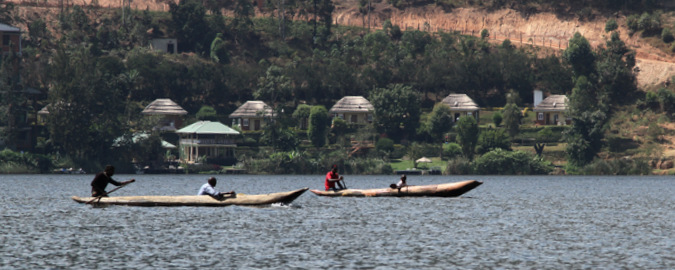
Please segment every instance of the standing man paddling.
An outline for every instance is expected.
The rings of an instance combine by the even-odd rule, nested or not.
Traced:
[[[325,189],[326,191],[331,190],[335,191],[345,189],[345,187],[339,182],[343,180],[343,176],[338,175],[338,166],[333,164],[331,172],[330,170],[326,175],[325,184]],[[339,189],[335,187],[337,182]]]
[[[135,179],[127,180],[129,181],[119,182],[115,181],[112,177],[115,173],[115,169],[112,165],[107,165],[104,171],[97,174],[91,183],[92,189],[92,197],[107,197],[107,194],[105,190],[106,186],[110,183],[116,186],[127,185],[125,184],[131,183],[135,181]]]

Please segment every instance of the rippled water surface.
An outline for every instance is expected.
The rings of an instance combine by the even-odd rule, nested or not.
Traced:
[[[483,185],[459,198],[325,198],[306,192],[290,206],[254,207],[138,207],[116,206],[97,208],[76,203],[69,198],[73,195],[88,196],[92,175],[1,175],[0,183],[0,269],[108,269],[112,268],[175,269],[191,268],[252,269],[458,269],[675,269],[675,180],[670,177],[589,177],[549,176],[527,177],[478,176],[466,177],[430,176],[409,176],[409,184],[431,184],[473,179],[484,181]],[[322,188],[322,176],[292,176],[220,175],[217,188],[223,191],[234,190],[241,193],[256,194],[290,190],[303,187]],[[138,181],[110,195],[194,195],[209,175],[120,175],[118,181],[134,177]],[[345,180],[350,188],[384,187],[397,181],[397,176],[347,176]]]

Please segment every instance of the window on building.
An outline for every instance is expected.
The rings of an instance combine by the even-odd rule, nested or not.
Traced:
[[[338,114],[338,117],[344,120],[345,118],[344,119],[344,114]]]
[[[4,34],[2,38],[3,38],[2,41],[2,45],[5,46],[9,46],[10,44],[11,38],[10,40],[10,35],[6,34]]]
[[[539,120],[544,120],[544,114],[542,113],[538,113],[537,118]]]
[[[243,126],[248,127],[249,125],[249,119],[243,119]]]
[[[372,123],[373,121],[373,116],[372,114],[368,114],[367,117],[367,121],[368,123]]]

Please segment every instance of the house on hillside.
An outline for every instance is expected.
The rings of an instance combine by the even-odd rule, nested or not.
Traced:
[[[248,101],[246,102],[238,108],[228,117],[232,119],[232,126],[238,126],[243,131],[253,131],[260,130],[264,128],[265,122],[265,118],[274,118],[275,116],[272,108],[267,105],[262,101],[257,100],[253,101]]]
[[[177,52],[177,39],[173,38],[154,38],[150,40],[150,48],[156,51],[159,51],[167,53],[176,54]]]
[[[480,109],[476,103],[466,94],[450,94],[441,101],[441,102],[449,106],[451,112],[453,116],[453,122],[458,121],[460,117],[465,116],[469,116],[474,117],[476,121],[479,121],[479,115]]]
[[[567,117],[566,115],[568,107],[567,104],[568,98],[564,95],[551,95],[540,102],[535,106],[533,110],[536,114],[536,118],[535,122],[539,125],[569,125],[571,122],[571,118]]]
[[[179,140],[180,160],[189,163],[198,163],[208,158],[212,164],[231,165],[236,163],[235,152],[236,146],[236,139],[241,133],[219,122],[205,121],[199,121],[185,127],[176,131],[180,138]]]
[[[348,123],[353,124],[358,124],[363,125],[372,123],[373,119],[374,107],[368,100],[361,96],[345,96],[337,102],[329,111],[330,114],[333,118],[338,117],[344,120]]]
[[[11,26],[6,24],[0,23],[0,50],[2,54],[6,54],[10,52],[21,54],[22,50],[21,40],[20,35],[21,37],[21,31],[19,28]]]
[[[177,104],[170,99],[164,98],[160,99],[157,99],[149,104],[144,109],[141,113],[148,116],[153,115],[161,117],[160,121],[157,126],[152,129],[163,131],[174,131],[181,128],[183,124],[183,116],[187,114],[187,111]]]

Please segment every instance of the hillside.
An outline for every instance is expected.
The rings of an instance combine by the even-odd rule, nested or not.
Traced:
[[[437,8],[421,8],[401,10],[396,9],[386,4],[380,3],[375,5],[375,11],[371,16],[370,28],[381,28],[383,22],[388,19],[402,28],[411,28],[434,31],[457,31],[478,36],[483,29],[488,29],[491,39],[499,42],[509,38],[513,44],[531,44],[536,46],[564,50],[567,46],[567,42],[577,31],[585,36],[593,46],[603,45],[607,36],[604,30],[605,24],[609,18],[598,18],[590,22],[583,22],[576,20],[561,20],[551,13],[540,13],[525,18],[517,11],[506,9],[488,13],[484,10],[459,8],[449,13]],[[616,19],[620,26],[621,37],[627,45],[636,51],[638,60],[637,65],[639,69],[638,78],[640,86],[659,84],[675,75],[675,57],[651,46],[637,35],[628,36],[624,16],[618,16]],[[335,13],[336,23],[363,26],[368,27],[368,17],[360,14],[355,2],[352,6],[344,4],[338,7]]]
[[[540,13],[525,17],[516,10],[505,9],[492,12],[471,8],[458,8],[448,12],[429,6],[399,10],[385,2],[373,3],[373,12],[369,15],[360,13],[357,0],[336,1],[334,19],[337,24],[368,27],[375,29],[381,28],[383,23],[388,19],[403,29],[409,28],[432,31],[455,31],[478,36],[483,29],[487,29],[492,40],[499,42],[505,39],[510,39],[512,43],[542,47],[564,50],[568,41],[575,32],[579,32],[586,37],[593,46],[603,45],[607,35],[604,31],[605,22],[610,18],[596,16],[594,21],[564,20],[551,13]],[[625,43],[637,52],[638,81],[641,88],[662,83],[675,75],[675,56],[652,46],[638,35],[629,36],[624,16],[616,14],[615,18],[619,24],[621,36]],[[169,11],[168,3],[152,0],[136,0],[131,3],[131,8],[161,11]],[[45,12],[34,7],[24,6],[20,8],[24,18],[34,16],[44,16]],[[103,7],[110,8],[120,7],[121,1],[99,0],[98,4]],[[43,5],[53,13],[58,11],[58,1],[46,1]],[[266,16],[258,11],[257,16]],[[91,1],[83,0],[82,3],[91,3]]]

